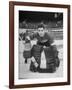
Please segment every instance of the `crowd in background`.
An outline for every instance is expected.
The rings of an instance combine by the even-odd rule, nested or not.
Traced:
[[[52,34],[55,39],[63,39],[63,22],[61,21],[57,21],[59,22],[52,22],[44,23],[45,27],[45,31],[51,34],[51,36]],[[25,33],[32,34],[37,32],[37,26],[38,26],[40,22],[34,23],[29,22],[31,23],[27,22],[29,23],[27,23],[24,21],[20,23],[19,26],[20,31],[19,32],[19,40],[24,40],[24,37]]]
[[[41,22],[30,22],[22,21],[24,22],[20,22],[19,27],[20,28],[32,29],[36,29],[37,27],[40,23]],[[61,20],[59,21],[52,21],[46,22],[44,23],[47,30],[48,27],[49,28],[59,28],[63,27],[63,21]],[[41,23],[43,23],[42,21]]]

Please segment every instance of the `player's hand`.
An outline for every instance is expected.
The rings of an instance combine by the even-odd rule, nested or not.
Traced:
[[[32,62],[35,62],[35,58],[33,57],[31,58]]]
[[[38,63],[36,62],[34,63],[35,67],[38,67]]]
[[[27,35],[26,39],[30,40],[30,37],[28,36]]]
[[[43,48],[46,48],[46,46],[43,46]]]
[[[34,57],[31,58],[31,59],[35,66],[36,67],[38,67],[38,63],[36,61]]]

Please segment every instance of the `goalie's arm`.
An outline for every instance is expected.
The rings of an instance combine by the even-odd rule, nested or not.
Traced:
[[[37,33],[34,34],[26,37],[28,40],[32,40],[36,38],[37,38]]]

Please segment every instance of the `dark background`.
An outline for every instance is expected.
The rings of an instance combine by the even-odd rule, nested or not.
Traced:
[[[55,13],[57,12],[53,13],[54,12],[43,12],[29,11],[19,11],[19,22],[21,22],[25,20],[27,22],[39,22],[44,21],[45,22],[52,21],[56,21],[63,20],[63,13],[57,13],[59,12]],[[55,18],[55,14],[56,14],[56,16]]]

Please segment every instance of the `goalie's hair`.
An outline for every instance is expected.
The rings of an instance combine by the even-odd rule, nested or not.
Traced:
[[[39,28],[45,28],[44,24],[40,24],[36,27]]]

